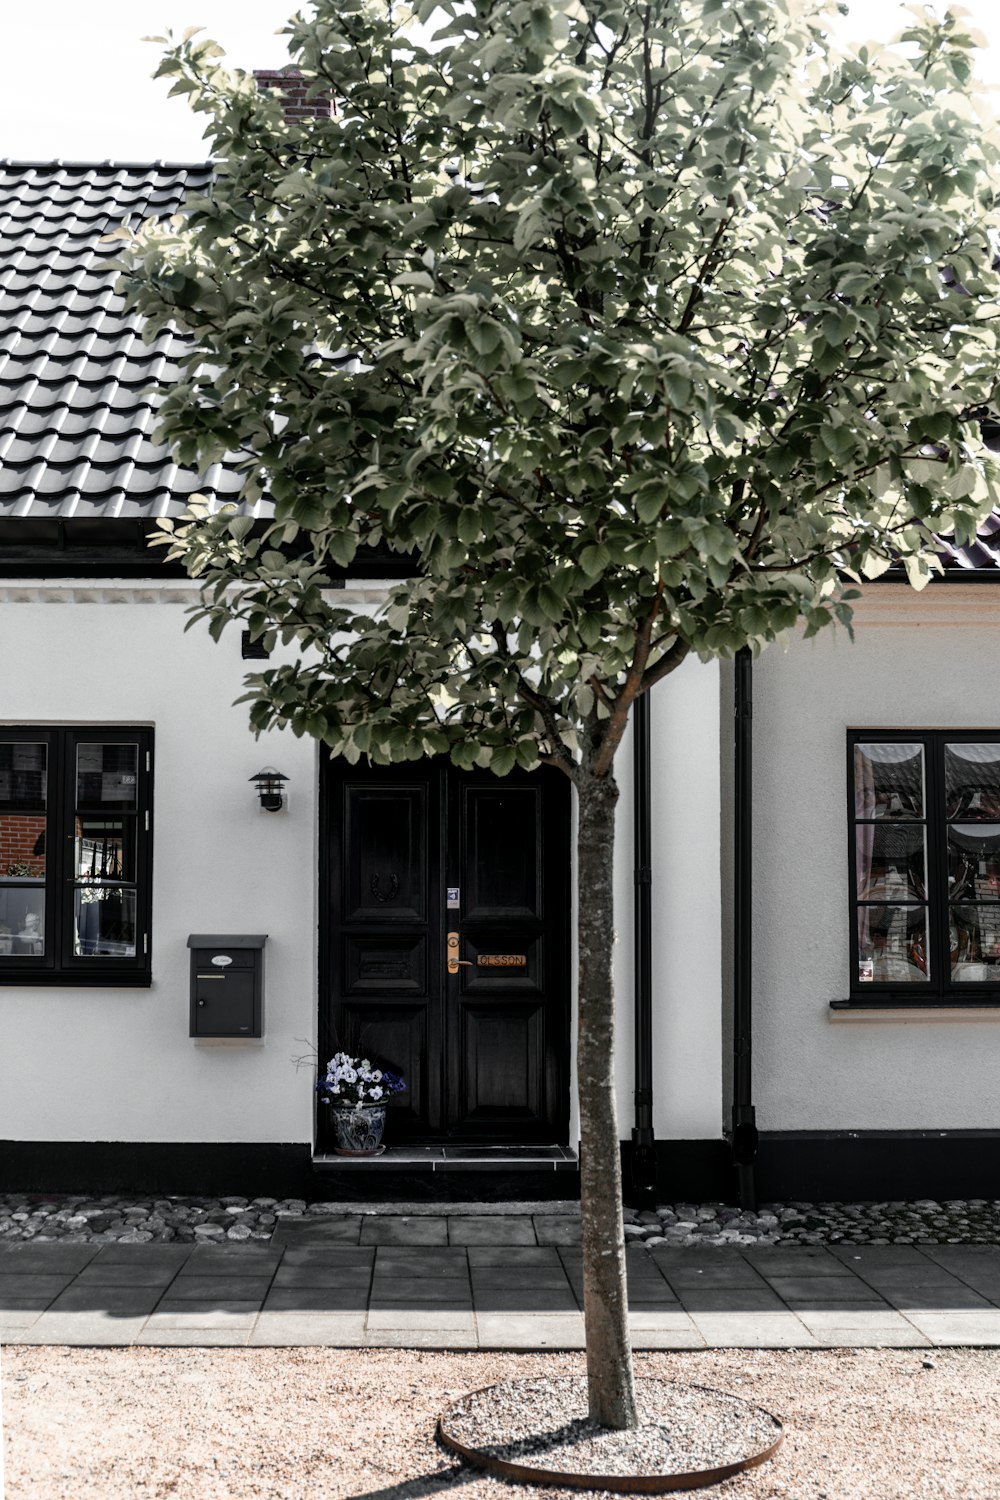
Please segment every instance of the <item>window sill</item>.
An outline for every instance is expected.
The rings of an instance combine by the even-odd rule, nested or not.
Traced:
[[[152,984],[152,972],[92,972],[87,974],[42,972],[37,970],[18,972],[4,969],[0,974],[0,988],[44,987],[64,989],[125,988],[149,989]]]
[[[937,1000],[915,1004],[911,1001],[894,1000],[887,997],[879,1000],[834,1000],[829,1003],[829,1020],[834,1023],[943,1022],[979,1022],[1000,1021],[1000,997],[986,997],[975,1002],[964,1000],[957,1001]]]

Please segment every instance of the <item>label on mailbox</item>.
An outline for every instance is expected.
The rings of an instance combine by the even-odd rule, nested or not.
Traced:
[[[478,967],[526,967],[526,955],[514,954],[478,954],[476,961]]]
[[[211,963],[216,966],[221,967],[229,966],[232,962],[231,956],[224,954],[214,956],[211,960]]]

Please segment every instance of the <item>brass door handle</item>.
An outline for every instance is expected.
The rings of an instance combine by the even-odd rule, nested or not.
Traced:
[[[447,970],[449,974],[457,974],[461,966],[475,966],[469,961],[463,961],[458,956],[460,948],[460,936],[458,931],[447,933]]]

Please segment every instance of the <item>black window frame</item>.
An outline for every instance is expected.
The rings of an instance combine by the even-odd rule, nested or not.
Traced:
[[[31,727],[20,724],[0,727],[0,743],[46,744],[47,748],[46,851],[45,892],[44,953],[34,958],[22,954],[0,955],[0,987],[35,985],[88,988],[116,986],[149,987],[152,981],[152,863],[153,807],[152,803],[154,732],[149,726],[89,725]],[[124,956],[75,954],[74,950],[74,894],[82,882],[74,867],[77,811],[76,789],[77,747],[92,743],[138,745],[136,811],[120,814],[135,819],[135,880],[113,877],[104,882],[136,889],[135,955]],[[7,878],[0,870],[0,890]]]
[[[847,748],[848,852],[850,935],[850,999],[833,1006],[939,1008],[1000,1006],[1000,980],[956,979],[952,978],[948,876],[948,821],[945,774],[945,747],[965,743],[1000,744],[1000,731],[983,728],[865,728],[848,729]],[[923,747],[924,775],[924,818],[907,820],[907,826],[926,828],[927,979],[923,982],[861,980],[859,974],[860,957],[858,907],[865,904],[858,898],[857,828],[873,821],[857,818],[855,795],[855,746],[867,743],[896,743],[919,744]]]

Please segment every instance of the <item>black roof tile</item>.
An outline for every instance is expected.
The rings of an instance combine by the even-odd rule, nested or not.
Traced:
[[[166,449],[154,442],[158,384],[174,378],[185,346],[179,334],[168,330],[145,344],[139,319],[125,312],[111,264],[121,247],[101,238],[124,221],[137,222],[178,212],[188,194],[202,190],[211,179],[211,164],[28,162],[0,161],[0,514],[24,517],[149,516],[179,513],[195,489],[215,503],[237,496],[241,482],[233,464],[212,466],[203,477],[177,468]]]

